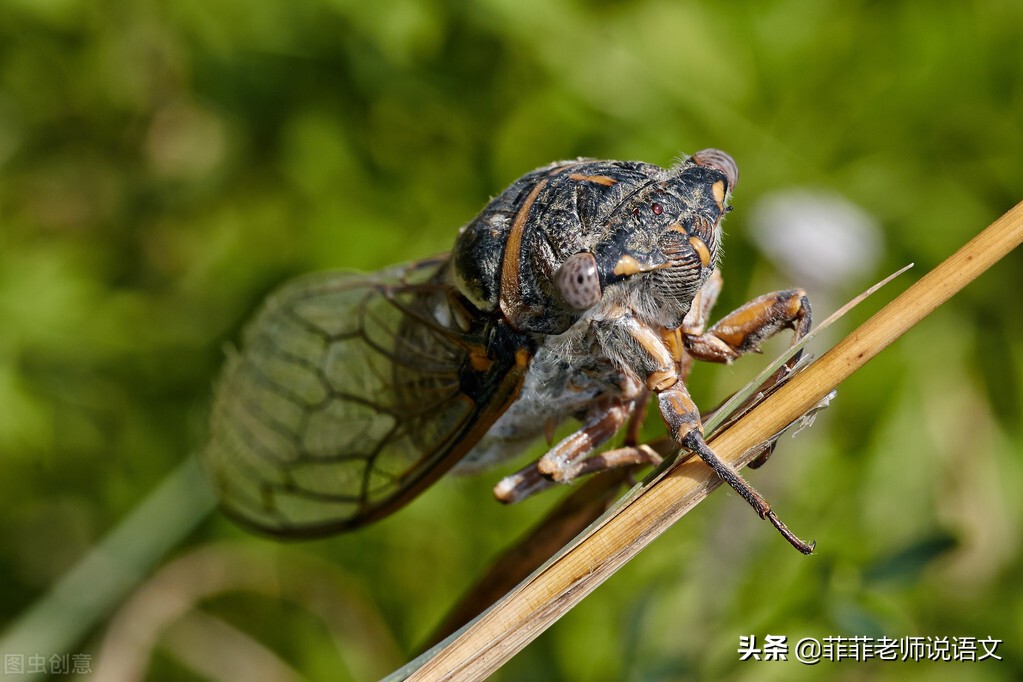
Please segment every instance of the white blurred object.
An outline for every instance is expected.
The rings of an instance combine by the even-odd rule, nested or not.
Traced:
[[[833,291],[840,290],[873,271],[883,248],[883,237],[875,217],[835,192],[804,189],[786,189],[767,194],[753,206],[750,217],[750,235],[759,248],[795,281],[813,288]]]

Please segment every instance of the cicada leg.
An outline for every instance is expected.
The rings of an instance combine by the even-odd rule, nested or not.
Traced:
[[[703,437],[699,413],[683,382],[678,382],[659,393],[658,397],[662,415],[674,440],[687,449],[697,454],[723,481],[727,483],[755,509],[760,517],[767,519],[774,525],[790,544],[804,554],[811,554],[814,548],[814,543],[806,543],[793,534],[777,516],[768,503],[739,473],[734,467],[720,459],[706,443]]]
[[[630,404],[607,402],[591,410],[582,427],[555,445],[541,458],[501,480],[494,488],[494,497],[505,503],[519,502],[559,483],[568,483],[577,477],[576,469],[580,460],[613,437],[628,419],[631,408]]]
[[[804,553],[811,553],[814,545],[801,541],[780,521],[764,498],[740,475],[736,469],[720,459],[707,445],[704,439],[700,414],[677,370],[678,352],[670,334],[666,336],[663,329],[659,333],[636,320],[623,317],[612,327],[613,333],[630,337],[627,345],[640,351],[637,362],[648,369],[647,388],[657,394],[661,415],[673,440],[698,456],[724,481],[750,503],[761,517],[769,520],[792,545]],[[755,342],[758,333],[751,326],[745,336]],[[626,340],[609,336],[609,341]],[[772,324],[776,324],[774,317],[768,317]],[[777,329],[783,328],[783,324],[777,324]],[[808,316],[808,305],[805,309]]]
[[[794,332],[791,344],[795,345],[810,331],[812,315],[810,305],[805,291],[801,289],[789,289],[760,296],[727,315],[705,332],[706,315],[695,324],[683,326],[682,335],[686,350],[694,358],[712,362],[729,363],[745,353],[759,352],[761,342],[790,327]],[[791,371],[800,358],[801,352],[797,352],[767,383],[774,384]],[[749,464],[750,468],[758,468],[764,464],[773,452],[774,442],[766,446],[764,452]]]
[[[683,338],[687,352],[697,359],[714,362],[729,363],[746,353],[759,352],[761,343],[786,328],[794,329],[793,345],[807,334],[811,325],[811,309],[806,293],[801,289],[790,289],[760,296],[727,315],[704,333],[701,326],[689,329],[683,327]],[[787,362],[790,368],[798,361],[799,353]]]
[[[638,444],[636,445],[627,445],[596,454],[582,460],[574,468],[572,474],[576,477],[625,467],[656,465],[660,464],[663,458],[650,446],[646,444]]]
[[[650,392],[644,389],[634,402],[634,407],[625,426],[625,434],[623,444],[626,448],[640,445],[641,435],[641,430],[647,414],[651,395]]]
[[[634,402],[616,402],[608,401],[591,410],[582,427],[556,444],[540,459],[499,482],[494,489],[495,496],[499,501],[507,503],[517,502],[558,483],[568,483],[583,475],[612,468],[617,468],[634,464],[660,462],[660,457],[650,449],[637,446],[623,448],[616,454],[609,453],[587,458],[594,451],[619,431],[629,421],[635,406]],[[639,399],[645,402],[645,395]]]

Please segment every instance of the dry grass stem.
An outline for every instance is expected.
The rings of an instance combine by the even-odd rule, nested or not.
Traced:
[[[657,480],[586,537],[522,583],[410,675],[409,680],[476,680],[486,678],[722,483],[703,462],[693,457]],[[753,456],[748,450],[780,431],[816,405],[840,383],[950,297],[1023,242],[1023,202],[1011,210],[908,289],[806,369],[797,375],[710,443],[721,459],[740,468]]]

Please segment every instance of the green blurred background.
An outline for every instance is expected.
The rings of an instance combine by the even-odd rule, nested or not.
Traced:
[[[718,146],[734,155],[743,173],[728,223],[721,312],[771,288],[804,284],[820,318],[873,281],[910,261],[917,267],[840,323],[834,341],[1023,197],[1023,2],[770,2],[445,0],[242,2],[238,0],[6,0],[0,4],[0,624],[11,641],[38,642],[67,623],[61,609],[18,620],[166,479],[201,445],[211,385],[227,343],[268,290],[297,272],[340,267],[370,270],[446,250],[458,228],[514,178],[549,161],[583,155],[670,164],[680,153]],[[796,532],[819,541],[815,557],[799,556],[731,492],[719,491],[505,667],[498,679],[632,680],[727,679],[930,679],[939,674],[984,680],[1023,679],[1023,404],[1023,259],[1015,252],[843,385],[833,406],[751,478]],[[403,511],[368,529],[326,541],[282,545],[247,535],[206,508],[201,488],[138,516],[128,558],[109,555],[85,581],[124,574],[125,591],[88,627],[53,650],[28,649],[25,654],[84,653],[98,679],[128,679],[102,666],[131,661],[144,679],[368,679],[399,666],[494,555],[526,530],[564,491],[505,509],[489,499],[499,473],[444,481]],[[739,636],[954,636],[1002,638],[1001,663],[739,663]],[[754,219],[774,196],[824,225],[848,201],[878,248],[841,276],[794,281],[815,250],[787,242],[789,259],[771,260],[757,244]],[[754,356],[731,368],[699,367],[691,382],[698,403],[710,406],[766,361]],[[828,199],[831,210],[797,202],[793,190]]]

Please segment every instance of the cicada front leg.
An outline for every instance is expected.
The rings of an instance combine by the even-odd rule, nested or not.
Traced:
[[[710,307],[699,306],[699,296],[681,332],[686,352],[694,358],[707,361],[729,363],[747,352],[759,352],[762,342],[787,328],[794,329],[792,345],[798,343],[809,331],[812,321],[810,303],[803,289],[790,289],[760,296],[727,315],[705,332]],[[699,456],[755,509],[762,518],[767,518],[794,547],[807,554],[812,553],[814,544],[801,541],[780,521],[764,498],[732,467],[718,458],[704,441],[698,412],[683,382],[679,382],[659,394],[661,412],[675,440]],[[796,352],[769,382],[778,381],[796,365],[802,353]],[[720,274],[716,271],[708,283],[713,288],[700,293],[714,301],[721,285]],[[774,450],[772,442],[751,464],[752,469],[761,466]]]
[[[684,384],[680,381],[659,393],[658,397],[662,416],[674,440],[683,447],[698,455],[723,481],[727,483],[756,510],[759,516],[768,520],[777,528],[790,544],[804,554],[811,554],[815,546],[813,542],[807,543],[794,535],[777,516],[765,498],[756,491],[740,474],[734,467],[719,458],[704,440],[699,413]]]
[[[769,520],[795,548],[806,554],[812,553],[814,545],[800,540],[780,520],[763,497],[732,466],[720,459],[705,442],[700,414],[677,370],[678,365],[670,339],[632,318],[622,318],[614,328],[617,334],[624,334],[631,338],[631,346],[642,351],[642,365],[649,368],[646,381],[647,387],[657,395],[661,414],[671,436],[678,444],[699,456],[723,481],[727,483],[754,508],[761,517]],[[753,340],[757,332],[751,329],[747,336]]]
[[[706,320],[701,320],[698,325],[690,328],[683,326],[683,337],[687,352],[697,359],[714,362],[729,363],[746,353],[759,352],[761,343],[786,328],[794,329],[792,344],[798,343],[809,331],[811,324],[811,311],[806,292],[801,289],[789,289],[760,296],[727,315],[705,332],[703,328]],[[797,361],[799,357],[798,352],[786,365],[791,368]]]
[[[706,313],[694,303],[694,309],[704,313],[692,321],[688,318],[682,329],[682,335],[687,352],[694,358],[710,362],[729,363],[743,354],[751,352],[759,352],[761,343],[785,329],[793,329],[792,345],[797,344],[810,330],[812,318],[810,305],[805,290],[797,288],[769,293],[753,300],[727,315],[705,332],[704,328],[707,321]],[[777,383],[790,372],[800,358],[801,351],[795,354],[766,382],[770,385]],[[749,466],[755,469],[763,465],[774,451],[774,442],[770,442],[765,449]]]

